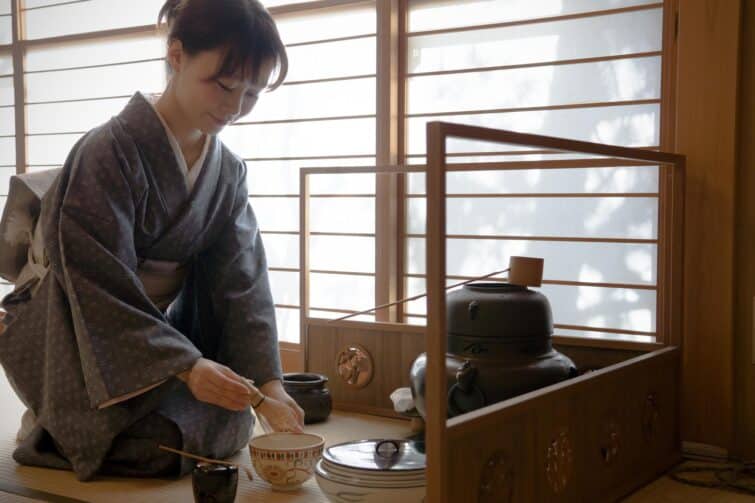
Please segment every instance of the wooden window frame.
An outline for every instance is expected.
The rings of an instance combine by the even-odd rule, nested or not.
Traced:
[[[742,2],[681,2],[677,0],[663,0],[664,18],[660,148],[667,151],[683,151],[688,157],[687,169],[693,184],[688,190],[686,248],[694,251],[685,260],[685,290],[695,292],[693,298],[685,299],[684,347],[683,394],[684,438],[729,447],[733,441],[733,271],[731,262],[720,257],[734,246],[734,205],[736,96]],[[408,0],[375,0],[378,21],[377,162],[403,164],[409,159],[404,145],[406,100],[406,41]],[[399,202],[407,195],[403,176],[380,178],[376,187],[378,217],[376,233],[385,242],[386,254],[377,254],[376,271],[381,279],[377,281],[376,299],[381,301],[395,300],[403,295],[403,246],[399,237],[404,235],[405,208]],[[149,33],[155,29],[153,25],[24,41],[19,12],[23,0],[11,0],[12,44],[0,46],[0,51],[11,52],[13,67],[17,173],[24,172],[27,163],[23,56],[27,48],[45,44]],[[273,14],[304,12],[308,10],[360,4],[363,0],[321,0],[270,8]],[[716,166],[716,186],[727,186],[712,197],[709,185],[701,185],[710,166]],[[282,352],[298,355],[290,360],[303,363],[299,344],[281,343]],[[403,319],[402,307],[378,313],[380,319]],[[716,239],[704,239],[714,221]],[[721,415],[710,415],[706,410],[721,410]],[[719,306],[715,312],[710,312],[710,306]],[[688,223],[700,219],[700,225]]]

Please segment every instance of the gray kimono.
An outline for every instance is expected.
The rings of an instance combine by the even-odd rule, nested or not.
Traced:
[[[0,361],[15,391],[37,418],[32,433],[23,440],[13,455],[22,464],[73,469],[81,481],[100,473],[143,476],[185,473],[192,465],[156,449],[159,443],[167,443],[204,456],[225,458],[246,445],[253,421],[250,412],[232,412],[196,400],[186,386],[173,376],[190,368],[200,356],[215,360],[260,384],[281,377],[274,309],[260,233],[247,197],[245,164],[213,137],[202,170],[191,195],[158,117],[144,97],[137,93],[119,115],[85,135],[73,148],[59,176],[42,198],[39,218],[50,272],[2,299],[8,328],[0,337]],[[165,313],[151,301],[135,271],[144,260],[179,262],[188,270],[177,298]],[[101,405],[162,381],[150,391],[105,407]]]

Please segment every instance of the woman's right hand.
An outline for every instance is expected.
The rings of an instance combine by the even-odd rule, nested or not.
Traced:
[[[251,394],[243,378],[227,367],[211,360],[203,358],[199,358],[191,369],[180,374],[176,377],[184,381],[196,399],[208,403],[234,411],[241,411],[247,409],[250,405]]]
[[[282,401],[276,399],[269,395],[267,395],[264,400],[254,411],[263,417],[274,431],[279,432],[286,432],[301,433],[302,429],[294,412],[290,406]]]

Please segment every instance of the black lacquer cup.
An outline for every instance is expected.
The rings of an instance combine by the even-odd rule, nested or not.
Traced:
[[[234,466],[222,465],[210,463],[198,463],[192,473],[192,483],[195,503],[233,503],[236,497],[238,481],[238,469]]]

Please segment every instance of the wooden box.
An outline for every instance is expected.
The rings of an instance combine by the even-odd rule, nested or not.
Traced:
[[[579,377],[475,411],[465,420],[452,419],[448,421],[449,466],[448,501],[510,502],[561,501],[614,501],[652,480],[680,460],[678,392],[679,349],[674,347],[655,349],[637,344],[631,349],[591,347],[572,345],[567,341],[558,345],[559,350],[571,357],[580,369],[591,369]],[[409,385],[409,367],[424,348],[424,327],[398,324],[307,319],[306,332],[308,343],[308,371],[328,375],[330,391],[337,409],[391,416],[395,415],[388,395],[396,388]],[[350,346],[363,348],[373,359],[375,370],[374,378],[362,389],[346,384],[337,371],[337,354]]]
[[[307,175],[321,170],[302,170],[301,296],[302,328],[306,370],[327,375],[336,408],[385,415],[393,414],[389,394],[396,388],[409,385],[409,369],[416,355],[427,351],[426,423],[428,502],[578,502],[615,501],[658,476],[681,459],[679,393],[681,330],[681,296],[683,157],[674,154],[596,144],[444,123],[427,124],[427,247],[428,310],[427,327],[385,322],[328,321],[308,317],[308,274]],[[446,332],[445,178],[447,171],[482,169],[524,169],[543,166],[544,162],[487,163],[484,167],[446,164],[445,145],[449,137],[513,144],[594,155],[596,159],[575,159],[570,167],[589,166],[591,161],[604,162],[606,158],[626,166],[652,163],[659,165],[658,275],[656,343],[554,337],[555,346],[574,360],[583,375],[447,420],[445,368]],[[358,350],[370,356],[374,375],[371,381],[354,385],[361,377],[338,371],[344,354]]]

